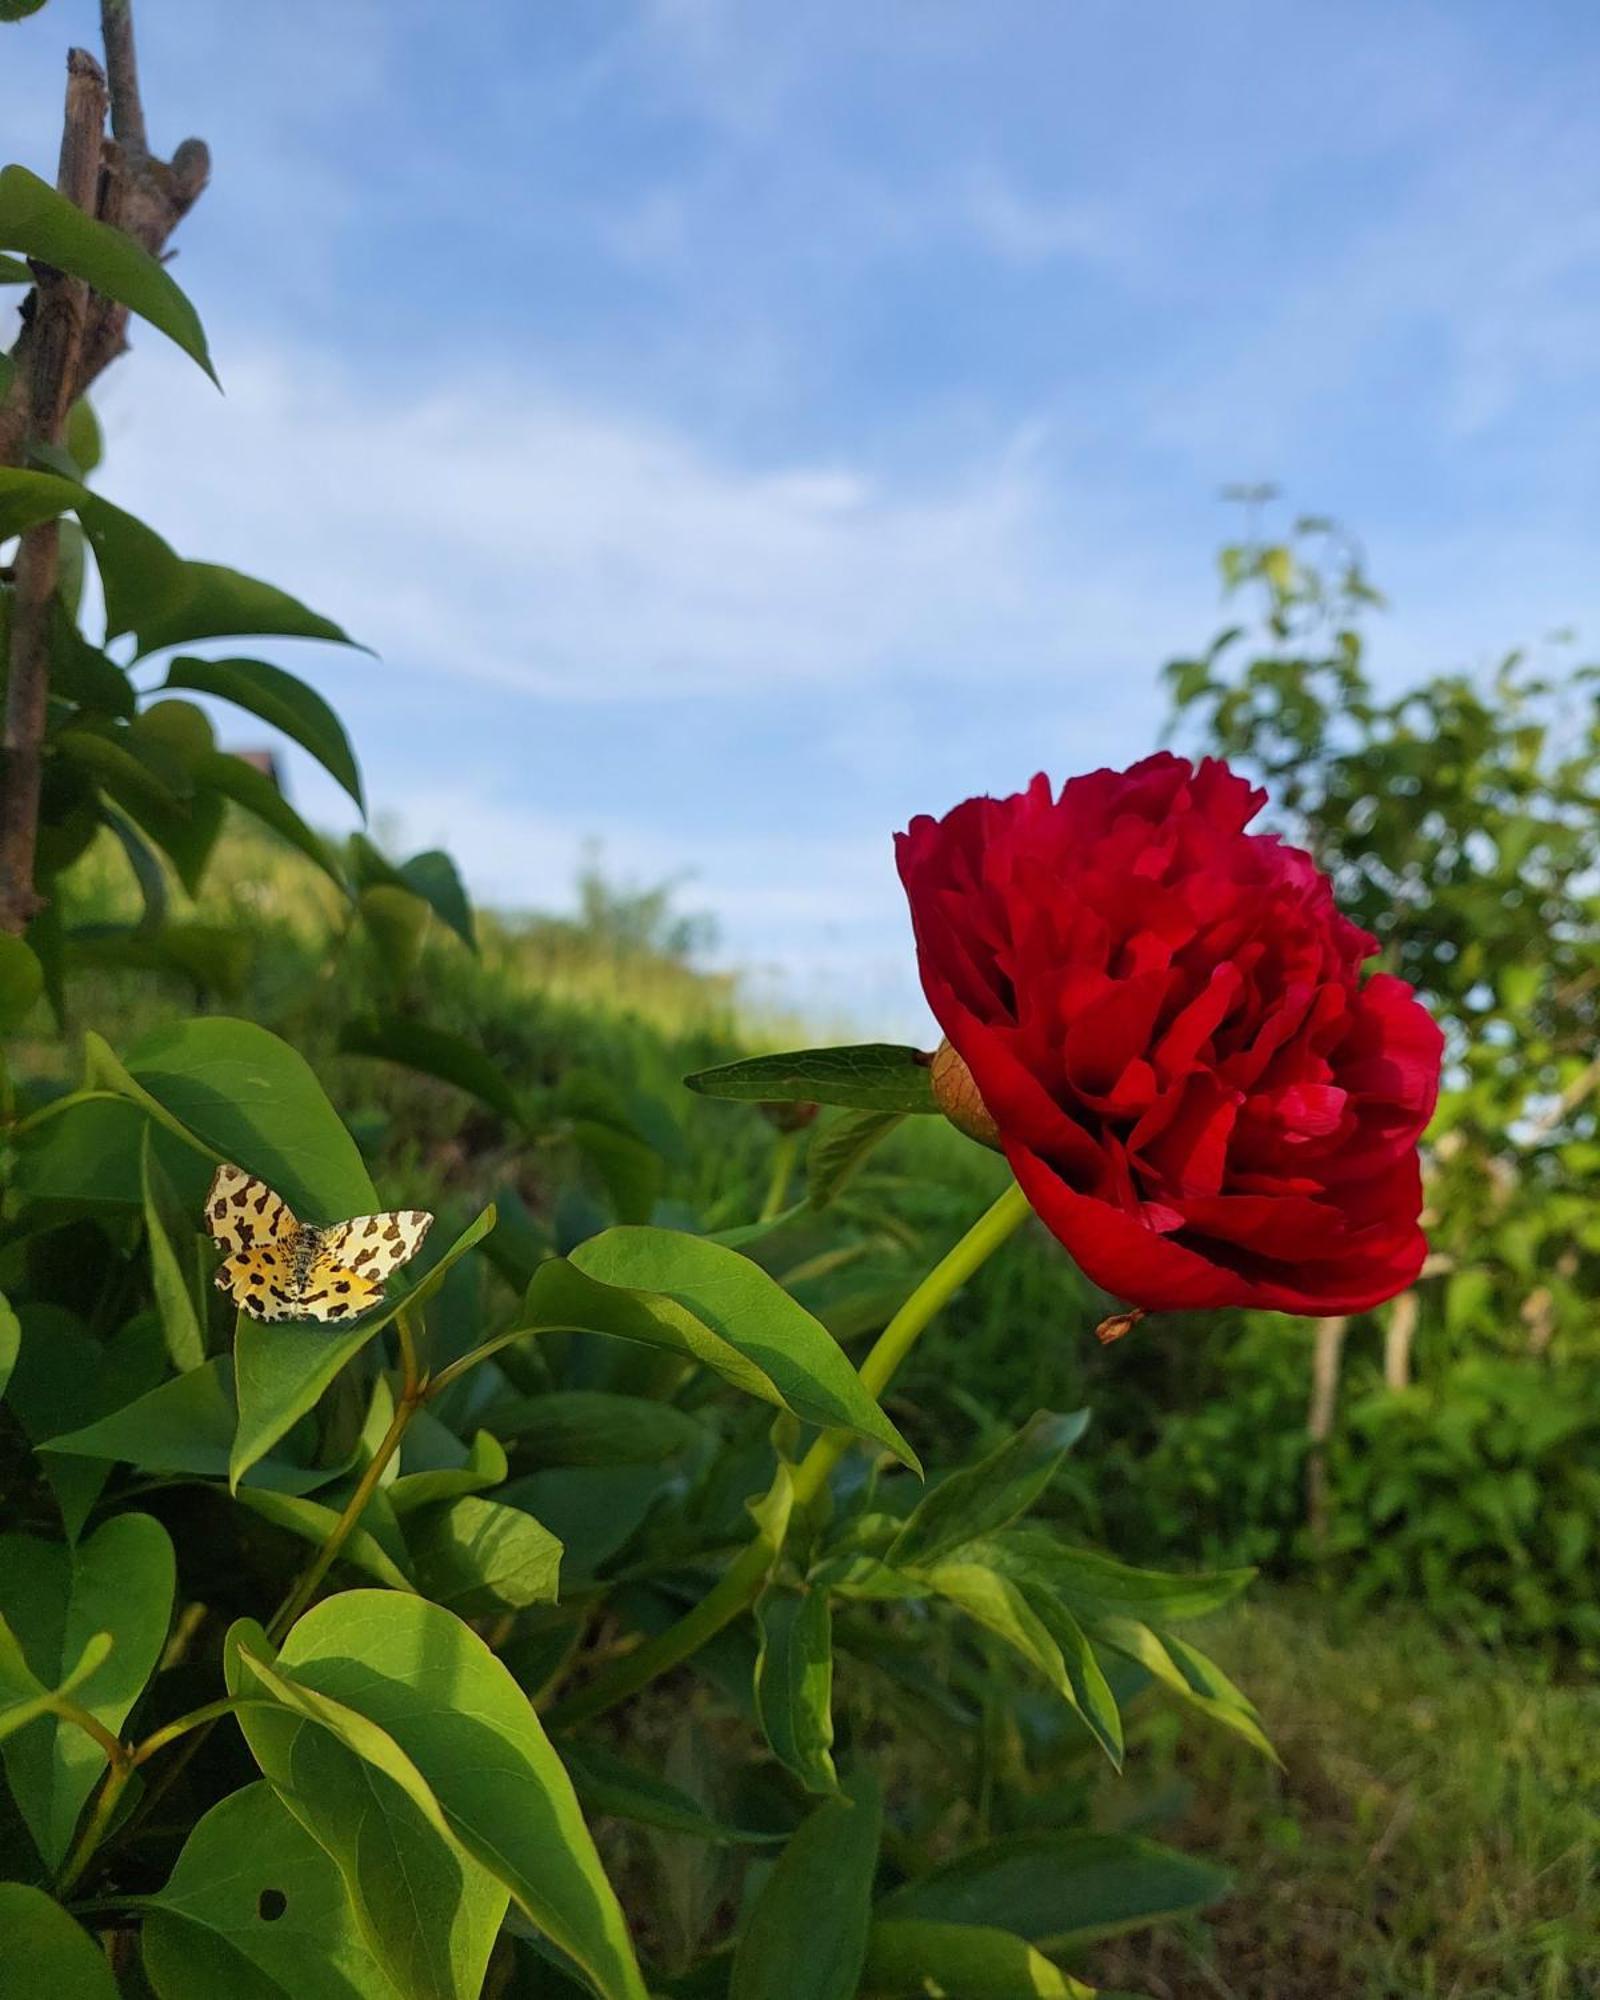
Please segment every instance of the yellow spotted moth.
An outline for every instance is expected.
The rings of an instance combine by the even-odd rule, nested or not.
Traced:
[[[214,1282],[231,1295],[240,1310],[259,1320],[303,1319],[333,1321],[355,1318],[380,1300],[385,1280],[417,1253],[434,1218],[427,1212],[411,1210],[364,1216],[322,1228],[298,1222],[284,1200],[259,1179],[228,1163],[216,1171],[207,1198],[206,1215],[208,1231],[225,1254]]]

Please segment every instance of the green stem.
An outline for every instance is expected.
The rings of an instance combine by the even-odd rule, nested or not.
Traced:
[[[421,1395],[402,1394],[389,1428],[331,1531],[268,1627],[268,1637],[277,1643],[308,1604],[354,1529],[402,1441],[408,1425],[421,1403]]]
[[[132,1763],[119,1744],[119,1756],[110,1765],[101,1784],[93,1809],[57,1880],[55,1887],[57,1896],[64,1898],[79,1879],[101,1842],[132,1773]]]
[[[240,1697],[229,1696],[214,1701],[181,1716],[146,1737],[133,1748],[130,1760],[133,1767],[138,1767],[167,1746],[193,1730],[205,1727],[227,1714],[238,1712],[243,1707],[255,1705]]]
[[[563,1727],[603,1713],[691,1655],[756,1600],[776,1554],[769,1540],[759,1537],[747,1545],[707,1596],[672,1627],[648,1640],[551,1710],[546,1719],[551,1727]],[[878,1398],[924,1329],[962,1284],[1012,1235],[1030,1212],[1025,1196],[1013,1183],[911,1292],[878,1339],[859,1369],[861,1383]],[[798,1511],[816,1499],[842,1455],[856,1440],[854,1433],[835,1429],[821,1434],[793,1475],[793,1505]]]
[[[757,1219],[761,1224],[773,1220],[784,1208],[799,1142],[800,1134],[798,1130],[781,1132],[778,1136],[773,1153],[771,1174],[766,1195]]]
[[[421,1399],[425,1385],[425,1378],[419,1360],[420,1341],[415,1318],[415,1307],[402,1305],[396,1314],[396,1326],[402,1364],[402,1401],[414,1404]]]
[[[551,1333],[581,1333],[593,1330],[584,1327],[543,1324],[514,1328],[479,1345],[431,1377],[426,1385],[425,1398],[430,1400],[440,1395],[463,1375],[504,1348],[533,1337]]]

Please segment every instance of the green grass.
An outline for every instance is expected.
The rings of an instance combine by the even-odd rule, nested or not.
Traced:
[[[1346,1632],[1324,1603],[1257,1590],[1239,1611],[1205,1631],[1203,1643],[1256,1700],[1285,1765],[1278,1773],[1217,1736],[1174,1735],[1170,1716],[1152,1716],[1126,1785],[1103,1793],[1107,1821],[1137,1810],[1155,1767],[1184,1803],[1160,1824],[1162,1834],[1235,1868],[1238,1890],[1205,1927],[1132,1938],[1102,1952],[1093,1969],[1099,1978],[1168,2000],[1357,2000],[1585,2000],[1600,1993],[1600,1688],[1546,1684],[1524,1662],[1453,1644],[1417,1620],[1375,1617]]]

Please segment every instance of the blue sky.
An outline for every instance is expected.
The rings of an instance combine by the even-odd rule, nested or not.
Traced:
[[[142,62],[152,134],[164,150],[193,129],[213,145],[215,184],[182,229],[176,272],[207,320],[226,398],[147,331],[106,383],[107,493],[142,512],[184,552],[253,568],[339,618],[382,657],[280,648],[347,716],[376,807],[418,845],[444,840],[485,899],[559,907],[588,837],[625,879],[693,871],[685,901],[718,914],[726,959],[756,968],[756,990],[869,1032],[915,1025],[915,985],[889,837],[913,812],[1146,752],[1162,723],[1156,669],[1220,621],[1211,552],[1232,526],[1220,488],[1259,479],[1357,529],[1394,607],[1375,635],[1383,677],[1480,664],[1557,626],[1600,629],[1600,127],[1600,20],[1579,4],[1131,0],[817,0],[796,9],[738,0],[273,0],[142,0]],[[0,37],[4,152],[50,171],[65,42],[94,39],[88,0],[56,0]],[[339,794],[296,758],[290,784],[307,813],[340,824]]]

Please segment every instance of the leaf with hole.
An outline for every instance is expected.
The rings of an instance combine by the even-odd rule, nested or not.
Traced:
[[[241,1645],[237,1670],[400,1786],[436,1832],[503,1883],[526,1915],[585,1971],[605,2000],[645,2000],[645,1991],[621,1911],[583,1820],[570,1779],[521,1691],[504,1666],[469,1628],[436,1604],[395,1593],[356,1591],[327,1599],[298,1620],[275,1663]],[[242,1720],[248,1738],[254,1725],[248,1713]]]
[[[265,1782],[257,1782],[224,1798],[195,1823],[164,1887],[143,1901],[142,1947],[144,1969],[158,2000],[215,2000],[226,1993],[242,2000],[410,2000],[413,1994],[444,1992],[450,2000],[466,2000],[466,1988],[398,1987],[387,1975],[361,1933],[336,1865]]]

